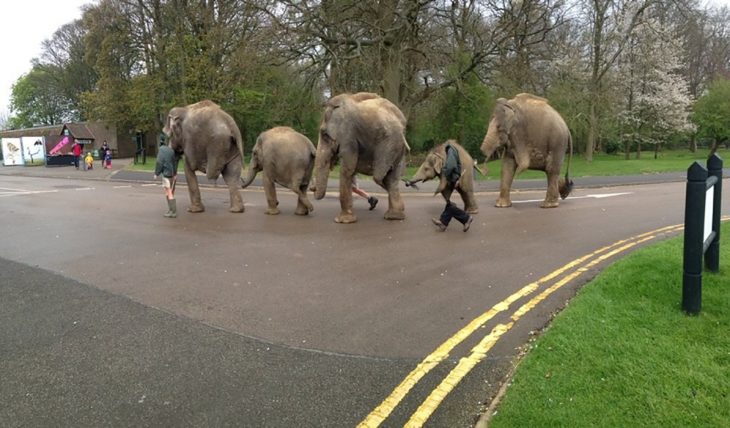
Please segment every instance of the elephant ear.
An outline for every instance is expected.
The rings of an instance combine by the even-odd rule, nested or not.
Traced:
[[[433,166],[435,173],[440,176],[443,168],[444,162],[444,157],[439,154],[440,153],[433,152],[431,162]]]
[[[499,98],[496,103],[494,111],[494,117],[496,121],[499,134],[500,142],[502,144],[507,144],[509,139],[508,137],[514,126],[516,121],[514,109],[505,98]]]

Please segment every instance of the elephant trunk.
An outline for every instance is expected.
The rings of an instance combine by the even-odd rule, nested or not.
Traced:
[[[257,156],[257,152],[258,151],[254,150],[251,157],[249,169],[248,174],[245,180],[242,180],[242,188],[246,188],[252,183],[255,178],[257,174],[261,169],[261,168],[258,162]]]
[[[253,167],[250,167],[248,173],[247,177],[242,181],[242,188],[246,188],[247,187],[252,183],[258,172],[258,170]]]
[[[429,174],[425,172],[425,169],[423,163],[421,166],[415,173],[408,181],[409,184],[412,184],[417,183],[423,181],[427,181],[433,178],[434,178],[434,174]]]
[[[501,145],[502,142],[495,121],[491,121],[489,125],[488,130],[486,134],[482,144],[480,150],[485,157],[485,162],[488,161],[497,148]]]
[[[320,200],[324,198],[326,193],[329,173],[330,169],[328,164],[320,161],[316,167],[315,178],[315,189],[314,196],[316,200]],[[318,165],[322,163],[322,165]]]

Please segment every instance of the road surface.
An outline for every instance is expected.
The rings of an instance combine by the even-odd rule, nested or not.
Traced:
[[[229,214],[226,188],[202,188],[206,213],[189,214],[186,187],[178,188],[178,219],[162,218],[166,207],[161,188],[153,183],[0,175],[0,325],[2,426],[70,425],[81,426],[349,426],[473,426],[484,403],[494,394],[524,344],[601,268],[637,247],[678,233],[684,210],[684,182],[578,189],[556,209],[539,209],[544,190],[515,192],[511,209],[496,209],[494,192],[479,192],[480,212],[467,234],[456,221],[442,234],[430,222],[444,207],[441,198],[404,188],[407,220],[384,221],[387,195],[375,192],[381,203],[371,212],[363,199],[355,199],[358,223],[343,226],[332,222],[340,207],[335,193],[315,202],[315,212],[307,217],[294,216],[295,196],[279,188],[280,216],[265,216],[265,196],[258,188],[244,191],[245,214]]]

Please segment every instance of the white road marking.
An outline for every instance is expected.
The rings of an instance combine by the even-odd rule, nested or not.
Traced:
[[[598,194],[591,194],[583,196],[573,196],[569,197],[570,200],[577,199],[586,199],[590,198],[599,199],[620,196],[632,194],[634,192],[624,192],[620,193]],[[535,199],[531,200],[522,200],[512,201],[513,204],[518,203],[530,203],[541,202],[545,199]]]
[[[56,193],[60,192],[58,190],[36,191],[21,191],[20,190],[10,193],[0,193],[0,197],[16,196],[25,195],[29,195],[47,193]]]

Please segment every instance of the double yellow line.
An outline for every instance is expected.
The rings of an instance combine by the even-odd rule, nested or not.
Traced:
[[[674,225],[661,228],[616,242],[577,259],[532,283],[528,284],[475,319],[441,345],[414,368],[383,402],[366,417],[357,427],[370,428],[378,427],[392,412],[413,387],[427,374],[440,363],[446,359],[455,347],[473,334],[499,313],[507,311],[513,303],[534,293],[539,287],[548,283],[567,272],[572,271],[521,306],[512,314],[508,323],[498,325],[472,349],[470,355],[461,359],[458,364],[429,395],[411,416],[405,427],[421,427],[438,407],[443,400],[455,387],[478,363],[484,359],[491,348],[523,316],[553,293],[594,266],[614,256],[652,239],[661,234],[676,232],[683,229],[684,225]]]

